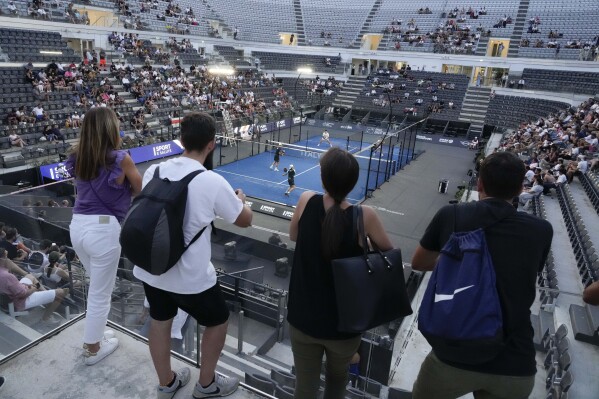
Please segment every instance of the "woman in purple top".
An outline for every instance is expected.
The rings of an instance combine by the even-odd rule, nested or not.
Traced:
[[[85,364],[90,365],[95,364],[113,352],[118,346],[118,340],[113,337],[105,337],[104,332],[110,308],[111,296],[114,287],[121,250],[119,242],[120,223],[124,218],[131,202],[131,197],[140,192],[142,179],[133,161],[126,151],[120,150],[119,122],[114,110],[98,107],[87,111],[81,127],[79,142],[66,163],[67,170],[76,180],[77,193],[70,230],[72,244],[82,264],[90,276],[84,334]]]

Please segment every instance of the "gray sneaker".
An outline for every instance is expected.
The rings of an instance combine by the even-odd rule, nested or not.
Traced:
[[[157,399],[170,399],[174,397],[177,391],[186,385],[190,380],[190,372],[189,368],[185,367],[175,372],[175,381],[171,387],[158,386],[157,391]]]
[[[203,388],[199,383],[196,383],[193,394],[193,398],[198,399],[203,398],[218,397],[222,397],[227,396],[231,394],[237,390],[239,383],[239,379],[232,377],[226,377],[217,373],[215,376],[215,381],[207,387]]]

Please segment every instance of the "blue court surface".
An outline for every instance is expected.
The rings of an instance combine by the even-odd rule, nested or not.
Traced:
[[[249,196],[292,206],[296,204],[302,192],[307,191],[323,192],[320,176],[319,157],[330,147],[326,142],[317,147],[321,137],[313,137],[300,143],[284,146],[285,155],[280,158],[279,171],[270,169],[274,156],[274,146],[262,153],[215,168],[214,171],[222,175],[231,185],[235,189],[241,188],[245,194]],[[369,161],[370,150],[356,156],[360,165],[360,174],[357,184],[348,196],[348,201],[352,203],[358,203],[365,197],[367,184],[369,189],[373,190],[381,185],[385,181],[385,177],[392,175],[397,171],[401,150],[396,146],[391,162],[386,161],[387,155],[384,148],[380,162],[378,150]],[[288,196],[283,195],[289,186],[283,168],[287,168],[293,164],[296,171],[295,181],[296,189]],[[331,138],[331,144],[347,149],[347,140]],[[412,151],[406,151],[401,156],[402,166],[411,160]],[[354,152],[360,147],[354,147],[349,150]]]

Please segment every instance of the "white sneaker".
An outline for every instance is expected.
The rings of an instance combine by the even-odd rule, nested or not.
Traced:
[[[105,337],[100,343],[100,348],[97,353],[93,353],[86,349],[84,354],[85,358],[85,364],[89,366],[94,365],[112,353],[116,350],[119,344],[118,339],[114,338],[107,339]]]
[[[280,169],[276,168],[273,170],[278,172],[279,170]]]
[[[110,339],[115,337],[115,334],[113,330],[106,330],[104,333],[104,338],[106,339]]]
[[[207,387],[203,388],[199,383],[196,383],[193,394],[193,398],[197,399],[213,397],[220,397],[227,396],[231,394],[237,390],[239,383],[239,379],[232,377],[226,377],[216,373],[215,377],[215,381]]]
[[[271,166],[268,168],[273,169],[273,165],[269,165]]]

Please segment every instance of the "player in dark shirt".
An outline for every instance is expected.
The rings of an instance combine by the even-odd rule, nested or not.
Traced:
[[[279,171],[278,166],[280,161],[280,157],[284,155],[285,153],[283,149],[280,146],[275,149],[274,158],[274,160],[272,164],[270,165],[270,169],[273,169],[274,167],[274,171]]]
[[[289,165],[289,169],[285,169],[285,173],[282,175],[287,175],[289,187],[285,193],[286,196],[290,196],[288,195],[296,188],[294,180],[296,173],[295,168],[294,170],[294,165]]]

